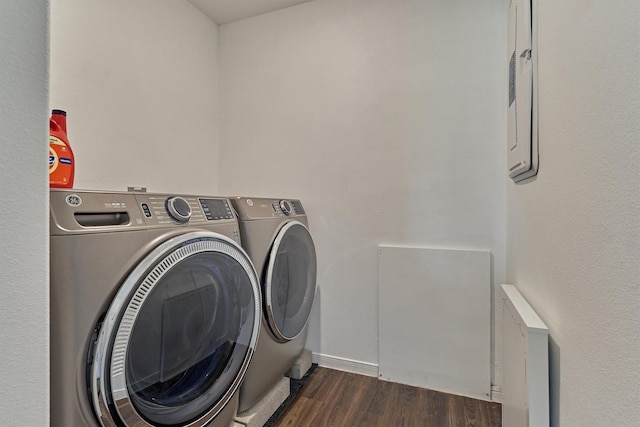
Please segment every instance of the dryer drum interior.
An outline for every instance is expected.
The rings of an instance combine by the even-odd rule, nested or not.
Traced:
[[[309,318],[315,296],[317,268],[315,246],[308,230],[303,224],[297,221],[289,221],[278,231],[269,255],[269,259],[266,269],[265,292],[265,310],[270,329],[279,341],[286,341],[294,339],[303,331]]]
[[[88,368],[90,399],[97,417],[106,426],[206,425],[224,407],[238,387],[253,353],[258,332],[260,299],[258,284],[252,265],[243,251],[231,240],[214,232],[190,232],[171,239],[157,247],[128,275],[112,302],[103,320],[89,359],[94,361]]]

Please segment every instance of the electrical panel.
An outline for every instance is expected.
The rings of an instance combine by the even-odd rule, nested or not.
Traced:
[[[508,174],[516,182],[532,177],[538,173],[538,127],[537,94],[537,0],[509,0],[508,47],[507,59],[508,67]]]

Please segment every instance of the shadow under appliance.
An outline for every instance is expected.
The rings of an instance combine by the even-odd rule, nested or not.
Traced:
[[[238,225],[228,199],[222,198],[140,193],[50,190],[51,364],[51,427],[109,426],[127,427],[158,426],[198,426],[227,427],[232,424],[237,408],[239,386],[254,352],[260,324],[260,288],[253,265],[240,245]]]
[[[242,244],[253,262],[260,277],[263,303],[262,325],[255,354],[240,390],[239,413],[250,409],[272,390],[289,370],[303,351],[307,333],[307,324],[315,295],[317,270],[315,246],[308,229],[307,217],[300,200],[289,200],[238,197],[230,199],[238,214]]]

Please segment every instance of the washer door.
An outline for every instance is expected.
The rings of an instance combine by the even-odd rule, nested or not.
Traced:
[[[216,416],[232,397],[240,384],[254,351],[260,322],[260,292],[255,270],[247,255],[234,241],[216,233],[203,231],[187,233],[164,242],[143,259],[124,281],[97,331],[92,363],[88,370],[90,393],[96,415],[103,426],[203,426]]]
[[[309,318],[315,294],[317,268],[315,248],[312,238],[307,228],[301,223],[297,221],[289,221],[277,233],[269,256],[266,273],[265,285],[265,310],[269,326],[276,338],[283,342],[295,339],[303,330]]]

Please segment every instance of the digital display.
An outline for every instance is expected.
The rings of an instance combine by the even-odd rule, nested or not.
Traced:
[[[199,201],[207,220],[234,219],[234,216],[232,211],[227,200],[225,199],[204,199],[200,198]]]

